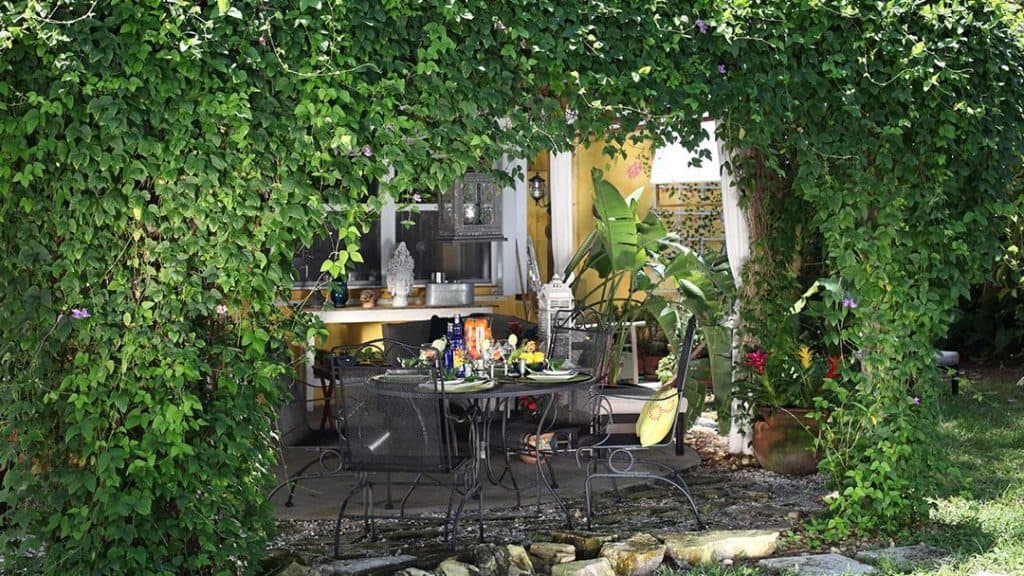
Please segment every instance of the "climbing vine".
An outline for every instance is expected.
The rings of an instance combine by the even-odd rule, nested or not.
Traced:
[[[500,156],[531,157],[538,149],[565,149],[590,138],[698,141],[705,113],[721,119],[721,135],[740,155],[735,167],[745,190],[757,190],[753,176],[767,171],[786,184],[772,192],[808,204],[832,271],[848,280],[860,299],[855,321],[865,369],[850,381],[859,408],[832,412],[837,419],[873,422],[858,442],[827,449],[854,456],[829,469],[840,490],[831,529],[838,535],[862,527],[897,529],[921,512],[929,461],[914,448],[929,437],[930,345],[947,327],[946,311],[981,271],[993,246],[988,228],[1021,147],[1021,54],[1016,16],[1001,2],[864,5],[849,1],[795,6],[787,2],[698,2],[685,6],[651,0],[592,3],[487,1],[221,2],[27,1],[0,2],[0,234],[9,254],[0,261],[0,462],[6,469],[0,501],[10,506],[3,535],[5,567],[40,573],[252,573],[271,528],[264,495],[273,458],[272,423],[294,360],[287,346],[317,331],[310,319],[281,309],[290,296],[292,255],[329,222],[342,232],[333,272],[358,256],[358,239],[384,200],[375,187],[399,200],[413,188],[445,188],[470,167],[487,169]],[[924,402],[913,405],[905,392],[912,383]],[[756,171],[743,158],[760,158]]]

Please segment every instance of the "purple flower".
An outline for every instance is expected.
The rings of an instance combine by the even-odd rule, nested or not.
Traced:
[[[228,310],[225,304],[220,304],[216,306],[216,313],[221,316],[225,316],[226,315]]]
[[[701,34],[706,34],[708,31],[708,27],[706,22],[702,19],[698,19],[694,22],[696,27]]]
[[[720,74],[724,74],[723,75],[727,73],[727,69],[725,65],[724,64],[720,64],[717,66],[717,70]]]
[[[374,153],[372,148],[368,145],[367,145],[362,148],[362,154],[366,157],[372,157]]]
[[[264,46],[266,45],[266,41],[265,37],[261,35],[258,39],[258,42],[260,46]]]
[[[414,193],[412,196],[413,201],[417,203],[421,202],[422,200],[422,195],[419,193]]]
[[[71,317],[76,320],[80,320],[85,319],[91,317],[91,315],[88,308],[73,308],[71,311]]]
[[[850,297],[847,297],[842,300],[842,307],[852,309],[857,308],[858,304],[856,300]]]
[[[915,397],[912,398],[912,403],[916,405],[920,405],[921,401],[920,398],[915,396]]]

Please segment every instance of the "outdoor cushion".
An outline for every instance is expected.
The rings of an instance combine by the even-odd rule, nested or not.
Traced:
[[[674,424],[679,405],[679,394],[674,384],[667,384],[656,391],[644,404],[636,424],[636,433],[640,440],[641,446],[648,446],[655,445],[666,437]]]

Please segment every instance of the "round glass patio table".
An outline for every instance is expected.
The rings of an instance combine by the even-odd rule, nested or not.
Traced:
[[[536,439],[554,423],[549,421],[555,395],[584,391],[594,383],[594,378],[584,372],[574,376],[563,379],[548,378],[537,380],[526,377],[496,377],[492,388],[467,390],[463,392],[446,390],[440,385],[436,387],[424,386],[405,377],[389,377],[385,374],[371,378],[365,385],[368,392],[398,398],[435,398],[446,401],[457,400],[466,400],[470,417],[470,445],[474,458],[472,487],[470,491],[478,497],[478,528],[480,541],[484,539],[483,506],[483,483],[481,479],[481,467],[486,468],[488,479],[494,485],[501,481],[494,478],[489,460],[490,452],[490,428],[494,423],[493,414],[498,413],[503,432],[507,419],[507,401],[524,396],[536,397],[545,396],[552,397],[545,403],[536,425]],[[538,457],[534,459],[538,477],[538,507],[540,503],[540,484],[544,485],[548,492],[564,513],[567,527],[571,527],[571,514],[564,500],[557,492],[556,487],[543,469],[546,459]],[[513,488],[519,502],[519,489],[512,475]]]

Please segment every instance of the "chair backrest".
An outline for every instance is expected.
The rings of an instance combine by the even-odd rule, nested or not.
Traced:
[[[675,387],[679,400],[679,407],[673,424],[671,442],[679,438],[680,415],[687,409],[685,398],[685,388],[688,377],[689,365],[694,346],[697,327],[696,316],[691,316],[687,324],[683,342],[679,350],[675,351],[678,358]]]
[[[335,400],[342,456],[342,465],[345,469],[358,471],[443,472],[451,470],[455,464],[456,447],[446,400],[426,393],[416,383],[402,384],[397,395],[374,392],[374,386],[386,386],[373,377],[384,375],[389,368],[400,367],[400,359],[419,356],[421,348],[392,340],[381,339],[354,346],[336,348],[332,360]],[[402,370],[405,377],[419,373],[428,385],[428,391],[437,385],[438,377],[436,366]]]
[[[579,370],[590,374],[602,385],[606,383],[610,370],[611,352],[615,337],[615,329],[603,321],[594,308],[578,308],[567,312],[560,311],[556,316],[551,335],[546,346],[546,354],[549,360],[568,361]]]
[[[432,320],[425,320],[421,321],[414,321],[399,323],[391,323],[382,325],[382,334],[385,340],[410,343],[415,342],[428,342],[432,340]]]
[[[555,317],[546,351],[547,359],[569,363],[577,370],[592,376],[591,386],[556,396],[553,417],[556,424],[584,424],[592,426],[594,418],[594,398],[598,396],[602,387],[608,383],[611,361],[611,353],[615,338],[614,329],[602,321],[593,308],[579,308],[571,311],[560,312]]]

